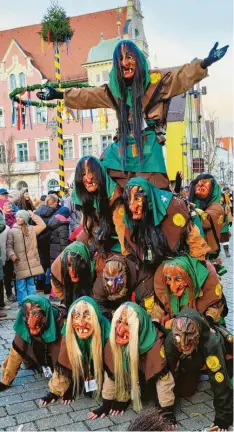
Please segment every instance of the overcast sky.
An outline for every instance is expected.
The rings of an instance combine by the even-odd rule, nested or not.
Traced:
[[[224,136],[233,135],[233,45],[233,0],[227,0],[159,0],[142,0],[141,4],[144,17],[144,26],[147,39],[149,45],[151,65],[164,66],[179,65],[191,61],[194,57],[205,58],[215,42],[219,40],[220,46],[230,44],[228,52],[222,60],[209,68],[209,76],[202,84],[207,86],[208,95],[203,97],[204,112],[207,116],[212,115],[219,117],[220,135]],[[0,0],[0,30],[33,24],[40,23],[43,15],[49,4],[49,0],[13,0],[9,3],[5,0]],[[126,5],[128,0],[100,0],[96,3],[92,0],[60,0],[60,4],[64,6],[69,16],[80,15]]]

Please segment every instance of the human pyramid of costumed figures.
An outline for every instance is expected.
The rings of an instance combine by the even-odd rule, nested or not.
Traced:
[[[49,380],[49,392],[39,402],[46,406],[60,398],[63,404],[69,404],[82,393],[96,397],[101,404],[89,413],[88,418],[94,419],[100,416],[123,414],[130,404],[137,413],[141,411],[143,398],[150,394],[168,428],[177,426],[174,414],[175,395],[188,396],[194,393],[202,373],[208,374],[214,395],[215,417],[209,430],[227,429],[232,423],[232,336],[225,327],[225,317],[228,311],[222,286],[221,276],[225,271],[219,257],[221,232],[224,226],[224,206],[220,204],[221,190],[213,175],[201,174],[191,182],[189,199],[185,200],[171,190],[163,156],[168,108],[172,97],[184,93],[208,74],[208,66],[222,58],[226,53],[228,46],[219,49],[216,43],[206,59],[187,64],[174,71],[165,73],[159,70],[149,71],[147,62],[141,51],[131,41],[120,41],[114,52],[109,84],[96,88],[69,89],[62,93],[50,87],[37,95],[41,100],[64,99],[67,107],[79,109],[112,108],[117,112],[118,131],[113,144],[109,145],[100,160],[92,156],[85,156],[77,163],[72,200],[82,212],[82,220],[76,241],[65,248],[51,266],[52,284],[55,295],[61,299],[61,305],[56,307],[45,298],[38,295],[28,296],[22,303],[14,327],[16,333],[10,353],[2,366],[1,390],[7,389],[16,376],[21,363],[27,360],[27,365],[44,372]]]

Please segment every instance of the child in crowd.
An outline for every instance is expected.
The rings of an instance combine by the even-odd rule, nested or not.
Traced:
[[[37,237],[46,227],[46,226],[42,219],[31,211],[19,210],[16,214],[16,223],[8,233],[7,240],[7,256],[13,261],[16,278],[17,298],[19,306],[21,305],[25,297],[36,293],[34,278],[36,276],[43,273],[43,269],[41,265],[37,247]],[[34,226],[28,224],[30,216],[36,225]]]

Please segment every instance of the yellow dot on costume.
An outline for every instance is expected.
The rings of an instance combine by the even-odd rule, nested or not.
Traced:
[[[122,208],[119,208],[119,215],[123,216],[124,214],[124,208],[120,207]]]
[[[163,345],[160,349],[160,355],[164,360],[165,356],[165,349]]]
[[[173,223],[177,226],[184,227],[186,222],[186,221],[183,215],[179,213],[176,213],[173,217]]]
[[[215,380],[219,383],[223,382],[224,378],[224,377],[223,373],[219,372],[218,371],[215,375]]]
[[[166,381],[169,377],[169,376],[168,372],[165,376],[161,377],[162,382],[163,381]]]
[[[144,299],[144,304],[145,308],[149,314],[152,312],[154,305],[155,301],[154,300],[154,295],[149,297]]]
[[[221,284],[217,284],[215,288],[215,293],[219,298],[222,294],[222,285]]]
[[[217,356],[208,356],[206,360],[206,363],[209,369],[213,372],[217,372],[221,367],[220,361],[219,360]]]
[[[201,290],[199,294],[199,297],[202,297],[204,294],[202,290]]]
[[[161,73],[158,73],[154,72],[150,74],[150,79],[152,84],[156,84],[157,82],[161,80],[162,76]]]
[[[208,213],[204,212],[201,214],[201,219],[204,220],[206,220],[208,216]]]
[[[224,219],[223,215],[220,215],[217,222],[218,224],[222,224],[223,223],[223,219]]]

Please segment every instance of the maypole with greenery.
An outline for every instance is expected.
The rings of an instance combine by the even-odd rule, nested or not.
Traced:
[[[67,43],[72,37],[74,33],[71,28],[69,19],[63,7],[59,6],[57,2],[51,2],[51,6],[48,8],[46,13],[42,21],[42,28],[40,33],[42,40],[48,42],[48,44],[53,44],[55,57],[54,56],[55,72],[56,79],[58,86],[61,90],[60,56],[59,48],[62,44]],[[62,197],[64,195],[65,187],[64,164],[63,134],[62,119],[62,104],[61,100],[58,100],[57,105],[57,124],[58,146],[59,169],[59,173],[60,193]]]

